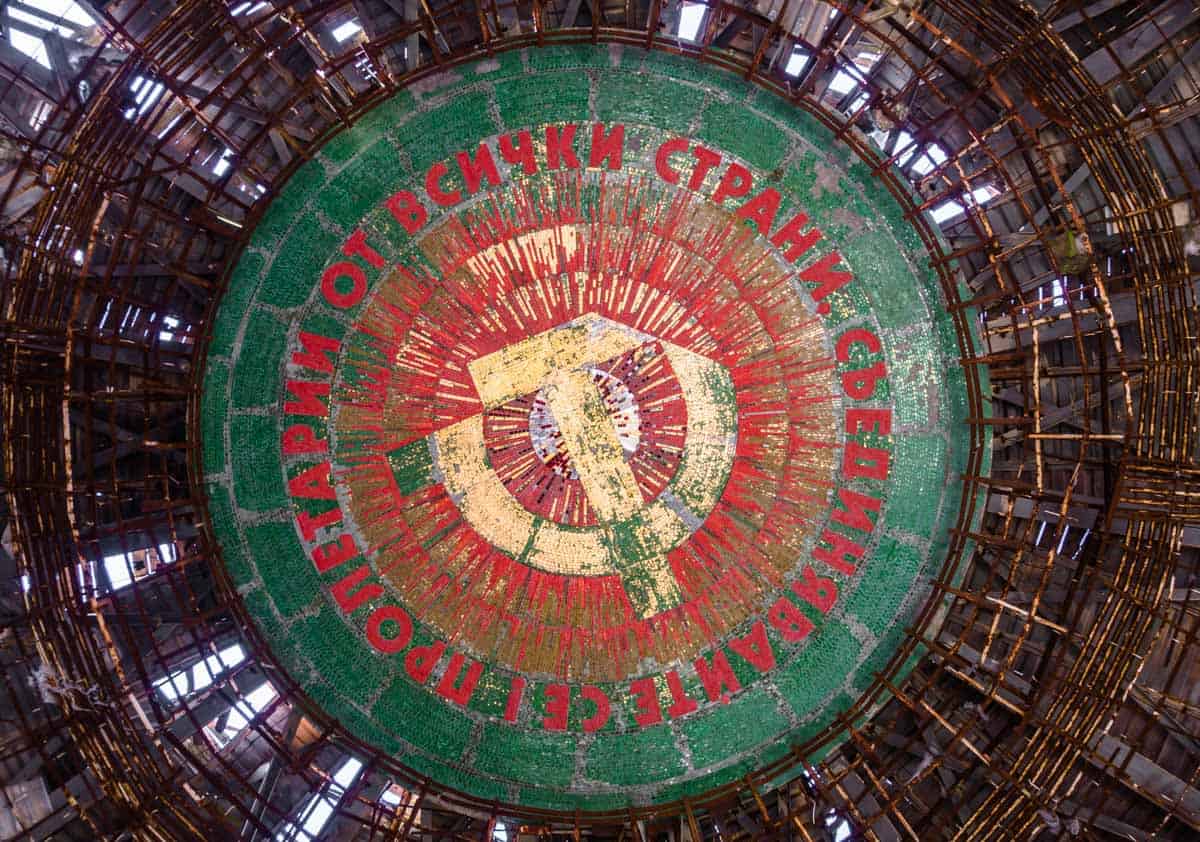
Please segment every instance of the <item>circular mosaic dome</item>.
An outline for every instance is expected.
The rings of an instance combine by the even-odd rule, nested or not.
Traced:
[[[530,808],[610,810],[698,795],[772,763],[839,723],[883,670],[902,671],[904,629],[926,605],[962,504],[967,387],[955,331],[922,242],[883,183],[819,121],[731,75],[648,51],[583,47],[507,53],[427,79],[373,110],[298,170],[253,232],[223,298],[207,359],[201,420],[210,519],[229,574],[257,628],[293,681],[352,734],[444,788]]]

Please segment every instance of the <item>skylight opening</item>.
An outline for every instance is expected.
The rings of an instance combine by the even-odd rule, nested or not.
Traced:
[[[1072,554],[1070,559],[1074,560],[1078,558],[1084,547],[1091,533],[1091,528],[1085,528],[1076,548]]]
[[[913,146],[914,140],[913,136],[907,131],[900,131],[893,149],[896,151],[905,150],[895,161],[896,166],[903,167],[917,154],[917,149]]]
[[[851,114],[856,113],[866,106],[870,99],[870,95],[865,92],[862,92],[847,106],[846,111]]]
[[[704,4],[690,3],[684,3],[681,9],[677,35],[682,40],[693,41],[697,40],[708,8]]]
[[[127,305],[121,322],[118,330],[125,331],[129,329],[136,321],[141,312],[141,308],[134,305]]]
[[[157,138],[161,139],[167,135],[172,129],[183,117],[183,113],[181,112],[172,117],[157,134]]]
[[[949,201],[935,207],[931,211],[932,218],[935,223],[941,224],[957,217],[965,214],[966,210],[959,202]]]
[[[238,182],[237,187],[243,192],[251,195],[254,200],[266,193],[266,186],[246,180],[242,180]]]
[[[952,200],[935,207],[930,211],[933,221],[939,225],[966,213],[966,208],[962,203]],[[975,206],[983,206],[1000,194],[999,190],[989,184],[971,191],[971,204]]]
[[[379,83],[379,78],[375,66],[371,59],[364,44],[360,44],[357,58],[354,63],[355,69],[362,75],[364,79],[372,82]]]
[[[54,104],[47,100],[38,101],[38,103],[30,117],[29,121],[30,127],[36,131],[41,129],[47,122],[54,109]]]
[[[276,839],[314,840],[319,836],[332,816],[336,802],[331,803],[328,798],[317,798],[312,800],[303,814],[300,827],[297,833],[287,832]]]
[[[354,758],[349,758],[335,774],[333,779],[335,784],[344,789],[348,788],[354,781],[357,777],[363,765],[360,761]]]
[[[56,22],[25,11],[17,7],[9,5],[8,15],[13,19],[27,24],[44,32],[54,31],[61,35],[73,35],[76,30],[72,27],[64,26]]]
[[[971,197],[974,204],[982,206],[1000,195],[1001,191],[992,185],[986,185],[972,190]]]
[[[128,119],[133,120],[143,115],[150,110],[161,97],[165,90],[165,85],[149,77],[139,75],[134,78],[130,85],[130,90],[134,95],[134,105],[125,109],[124,116]]]
[[[230,710],[221,735],[226,742],[233,739],[246,728],[255,717],[269,706],[278,695],[277,691],[269,682],[265,682],[238,701]]]
[[[798,78],[808,64],[811,56],[797,46],[790,55],[787,63],[784,68],[785,75],[794,78]]]
[[[50,60],[42,39],[11,26],[8,26],[8,32],[10,43],[15,49],[28,56],[46,69],[51,67]]]
[[[873,49],[864,49],[857,54],[854,59],[855,65],[865,72],[869,71],[881,59],[882,54],[874,51]]]
[[[1070,532],[1070,527],[1065,525],[1056,549],[1056,554],[1061,554],[1063,550]]]
[[[1065,290],[1065,279],[1061,278],[1056,278],[1051,284],[1052,306],[1056,308],[1065,307],[1067,302]]]
[[[311,842],[321,835],[333,814],[345,790],[351,786],[361,771],[363,763],[355,758],[347,758],[333,777],[333,782],[320,793],[314,796],[300,814],[299,825],[288,821],[272,838],[277,842],[292,842],[296,840]]]
[[[93,26],[95,21],[75,0],[23,0],[25,6],[34,8],[41,14],[58,24],[64,21],[74,24],[76,28]],[[14,11],[10,5],[10,12]]]
[[[7,4],[7,13],[10,20],[20,22],[25,28],[7,24],[9,41],[15,49],[28,56],[47,69],[52,66],[43,40],[47,32],[55,31],[62,35],[74,36],[79,28],[92,26],[95,21],[72,0],[25,0],[24,5],[33,12]]]
[[[230,9],[230,14],[235,17],[252,15],[270,4],[266,2],[252,2],[248,1],[239,3]]]
[[[232,163],[233,152],[227,147],[212,167],[213,174],[219,178],[225,174],[229,169]]]
[[[109,580],[111,590],[118,590],[132,583],[134,579],[132,569],[133,565],[132,558],[123,553],[104,557],[104,568]]]
[[[836,810],[829,810],[825,816],[825,826],[828,828],[834,842],[849,842],[853,837],[853,827],[848,817],[842,815]]]
[[[948,159],[947,155],[938,144],[933,143],[926,148],[925,152],[912,166],[913,171],[922,176],[927,175],[941,165]]]
[[[89,597],[89,593],[90,583],[95,582],[95,561],[88,560],[77,565],[77,580],[79,585],[81,601],[86,602]]]
[[[834,76],[829,85],[828,90],[840,95],[846,95],[855,89],[859,84],[858,80],[845,71],[839,70]]]
[[[159,335],[160,341],[172,341],[175,337],[175,330],[179,327],[181,323],[179,319],[173,316],[168,315],[163,317],[162,324],[170,330],[160,330]],[[172,556],[167,563],[174,561],[174,544],[166,544],[158,546],[160,558],[162,558],[163,548],[169,548],[172,552]]]
[[[223,649],[188,668],[181,669],[155,682],[154,686],[168,702],[174,703],[182,698],[205,689],[213,684],[219,675],[245,661],[246,656],[241,644],[234,644]]]
[[[334,28],[331,33],[336,40],[340,43],[344,42],[363,30],[361,24],[355,19],[351,19]]]

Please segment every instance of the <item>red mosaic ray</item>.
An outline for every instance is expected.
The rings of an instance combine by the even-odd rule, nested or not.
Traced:
[[[526,671],[614,680],[706,647],[760,607],[761,596],[780,584],[787,565],[777,549],[802,541],[825,504],[834,453],[832,363],[823,353],[820,325],[797,307],[787,271],[768,257],[742,223],[680,191],[661,192],[636,175],[586,191],[577,173],[538,184],[516,184],[451,217],[421,241],[428,270],[393,272],[362,315],[348,360],[352,373],[338,386],[339,442],[359,525],[372,543],[374,564],[404,601],[447,637],[483,657]],[[736,454],[722,497],[693,536],[668,554],[669,567],[685,598],[680,606],[639,619],[617,575],[565,576],[528,566],[495,549],[465,520],[443,487],[436,484],[404,497],[386,477],[386,452],[484,411],[467,368],[470,362],[590,312],[722,363],[731,376],[738,412]],[[536,397],[528,394],[484,414],[490,463],[522,506],[542,517],[573,526],[594,523],[594,513],[563,465],[548,465],[530,444],[529,422]],[[645,500],[658,496],[676,474],[688,425],[665,356],[630,374],[620,357],[600,368],[624,384],[646,416],[637,449],[628,460]]]
[[[570,455],[553,425],[553,419],[538,421],[538,408],[545,408],[537,394],[523,395],[484,413],[484,440],[487,447],[488,461],[510,493],[529,511],[558,523],[577,527],[597,525],[598,521],[572,465]],[[660,343],[649,343],[596,366],[596,385],[608,401],[608,381],[621,385],[638,411],[635,419],[614,415],[619,434],[636,435],[637,445],[627,458],[643,500],[649,504],[666,488],[679,466],[686,434],[687,412],[681,389]],[[539,453],[534,442],[540,433],[554,442],[548,453]],[[625,425],[636,425],[636,430],[624,429]]]

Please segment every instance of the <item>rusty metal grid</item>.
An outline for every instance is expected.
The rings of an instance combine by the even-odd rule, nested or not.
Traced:
[[[875,839],[1109,838],[1107,833],[1184,840],[1200,830],[1200,706],[1196,701],[1199,602],[1196,545],[1198,346],[1196,287],[1175,205],[1200,210],[1195,150],[1187,145],[1196,96],[1151,100],[1167,73],[1189,79],[1186,57],[1198,39],[1195,12],[1170,4],[875,3],[781,3],[777,14],[710,2],[697,42],[681,42],[664,29],[669,4],[572,4],[421,3],[407,22],[392,2],[267,3],[244,15],[216,0],[168,4],[133,1],[92,8],[97,20],[67,79],[8,52],[0,58],[6,102],[49,103],[38,128],[5,123],[2,337],[5,512],[16,573],[5,601],[3,784],[44,777],[56,809],[25,829],[31,837],[266,838],[297,818],[349,753],[366,764],[324,832],[333,838],[491,839],[498,822],[561,838],[652,839],[687,828],[693,839],[830,839],[838,827]],[[439,789],[354,741],[305,700],[267,652],[231,591],[204,525],[194,418],[208,318],[245,234],[284,179],[326,139],[398,88],[460,61],[498,51],[583,40],[662,50],[730,68],[808,108],[852,145],[909,210],[963,330],[977,310],[985,346],[962,363],[988,375],[990,395],[970,376],[972,469],[949,559],[906,645],[859,703],[860,712],[778,765],[701,799],[635,814],[558,816],[476,801]],[[165,703],[156,683],[237,642],[249,656],[176,706]],[[902,126],[918,146],[936,139],[949,154],[911,185],[897,173],[910,150],[892,139],[879,154],[862,131]],[[267,677],[280,694],[222,746],[209,727],[243,690]],[[987,184],[999,195],[936,233],[922,214]],[[116,553],[131,559],[130,584],[114,589],[100,560]],[[163,92],[145,109],[129,91],[138,77],[163,83]],[[360,37],[338,45],[327,30],[353,16],[365,25]],[[916,671],[898,687],[888,677],[911,651],[922,654]],[[985,491],[986,518],[978,533],[966,533],[977,490]],[[797,45],[811,58],[795,78],[778,61]],[[865,71],[854,61],[866,41],[886,56]],[[802,759],[823,743],[846,742],[815,767]],[[234,153],[222,176],[202,164],[222,148]],[[859,80],[849,96],[829,87],[839,70]],[[795,776],[786,788],[763,789],[786,766]],[[987,462],[981,448],[985,426],[1000,440]],[[404,791],[393,807],[378,799],[393,783]],[[1082,167],[1090,174],[1086,191],[1070,183]]]

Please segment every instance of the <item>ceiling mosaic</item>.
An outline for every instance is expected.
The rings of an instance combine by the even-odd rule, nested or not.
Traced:
[[[207,357],[201,424],[210,519],[230,576],[276,657],[309,696],[360,738],[445,787],[524,806],[589,810],[661,802],[705,791],[775,761],[833,725],[895,656],[943,561],[961,502],[967,398],[959,347],[922,243],[883,184],[818,120],[729,74],[635,49],[574,47],[510,52],[421,81],[333,139],[296,173],[253,232],[225,293]]]

